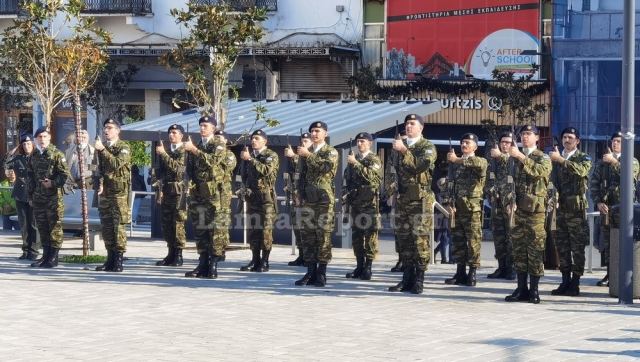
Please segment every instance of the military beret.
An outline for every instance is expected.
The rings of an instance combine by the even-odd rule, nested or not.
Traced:
[[[562,136],[565,134],[572,134],[576,136],[576,138],[580,138],[577,129],[573,127],[568,127],[564,129],[563,129],[561,133],[561,137]]]
[[[217,126],[217,123],[215,115],[210,115],[212,116],[203,116],[199,119],[198,124],[206,123],[210,123],[214,126]]]
[[[414,114],[410,114],[406,116],[404,122],[405,123],[411,120],[417,120],[420,124],[424,125],[424,119],[420,115]]]
[[[301,134],[301,138],[304,139],[310,139],[310,134],[307,132],[305,132]]]
[[[326,130],[324,131],[328,131],[328,127],[326,123],[321,121],[316,121],[318,122],[313,122],[309,127],[309,131],[310,133],[313,128],[320,128]]]
[[[109,124],[116,126],[118,128],[122,127],[121,126],[120,122],[119,122],[116,120],[109,118],[103,122],[103,127],[104,127]]]
[[[23,134],[22,134],[20,138],[20,143],[27,142],[33,142],[33,136],[31,134],[27,133]]]
[[[214,136],[222,136],[226,138],[227,138],[227,134],[222,130],[217,130],[214,132]]]
[[[355,136],[356,141],[357,140],[360,139],[364,139],[369,141],[373,141],[373,139],[372,135],[366,132],[362,132]]]
[[[37,138],[40,134],[45,132],[50,133],[49,128],[43,126],[37,129],[34,134],[34,138]]]
[[[181,125],[177,124],[173,124],[168,128],[167,133],[168,133],[173,130],[176,130],[182,133],[184,133],[184,129]]]
[[[499,137],[499,141],[500,140],[503,138],[508,137],[513,139],[514,137],[513,138],[513,133],[511,131],[508,131],[501,133]]]
[[[524,132],[532,132],[537,135],[539,135],[539,129],[533,124],[529,124],[522,126],[519,132],[520,134]]]
[[[267,139],[267,135],[263,130],[259,129],[255,131],[251,134],[251,137],[256,136],[260,136],[264,138],[265,139]]]
[[[622,133],[619,131],[615,133],[611,136],[611,140],[613,140],[615,138],[622,138]]]
[[[473,133],[467,133],[462,136],[461,141],[464,140],[471,140],[475,142],[477,145],[478,141],[478,136]]]

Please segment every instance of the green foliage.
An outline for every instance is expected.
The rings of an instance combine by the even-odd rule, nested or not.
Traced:
[[[151,156],[147,150],[147,146],[145,141],[141,141],[137,140],[138,141],[126,141],[129,145],[131,149],[131,163],[141,167],[144,166],[151,166]]]
[[[223,130],[226,122],[224,104],[228,98],[228,75],[233,68],[240,53],[247,42],[258,42],[265,34],[260,22],[266,20],[266,9],[253,7],[243,12],[234,11],[229,5],[221,1],[215,5],[203,4],[197,1],[190,0],[187,4],[187,10],[173,9],[169,11],[178,23],[189,31],[189,36],[181,40],[179,44],[162,58],[162,63],[168,66],[176,67],[185,79],[186,88],[195,101],[194,106],[203,108],[202,113],[206,115],[215,114]]]
[[[64,263],[77,264],[93,264],[102,263],[106,262],[106,256],[98,255],[88,255],[84,256],[78,255],[66,255],[61,257],[60,261]]]
[[[352,87],[354,98],[361,99],[372,99],[376,98],[376,94],[382,89],[378,86],[376,74],[377,70],[372,69],[368,64],[367,66],[360,68],[356,74],[348,78],[347,83]]]

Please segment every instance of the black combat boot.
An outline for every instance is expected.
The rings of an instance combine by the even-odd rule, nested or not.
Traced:
[[[506,257],[504,263],[505,263],[503,271],[502,278],[508,280],[515,280],[516,278],[516,274],[515,270],[513,266],[513,262],[511,257]]]
[[[173,251],[173,256],[170,264],[167,265],[171,266],[182,266],[183,264],[183,260],[182,249],[176,248],[174,248]]]
[[[38,259],[38,252],[28,251],[27,254],[26,259],[29,260],[36,261],[34,260]]]
[[[529,303],[538,304],[540,303],[540,299],[539,295],[538,286],[540,277],[531,275],[530,280]]]
[[[214,255],[212,251],[208,253],[208,261],[207,270],[205,275],[201,276],[202,278],[211,279],[217,279],[218,277],[218,272],[217,267],[219,262],[222,256],[218,256]]]
[[[411,289],[411,293],[416,294],[422,294],[423,292],[423,284],[424,280],[425,268],[424,266],[417,266],[415,270],[415,280],[412,288]]]
[[[491,279],[495,279],[502,278],[504,274],[505,264],[505,260],[505,258],[498,259],[498,267],[494,272],[487,275],[487,278]]]
[[[317,268],[316,275],[316,279],[314,283],[314,286],[319,287],[324,287],[326,284],[326,275],[327,263],[319,263]]]
[[[365,263],[361,274],[360,277],[361,280],[371,280],[372,274],[372,263],[373,259],[367,258],[365,258]]]
[[[288,266],[302,266],[304,265],[303,252],[301,248],[298,248],[298,256],[295,260],[288,262]]]
[[[168,266],[172,264],[173,262],[174,254],[175,252],[173,247],[168,247],[168,252],[166,256],[161,260],[156,262],[156,266]]]
[[[296,281],[295,280],[295,285],[298,286],[308,285],[312,279],[315,279],[316,269],[316,263],[308,263],[307,266],[307,271],[305,275],[300,279]]]
[[[562,271],[562,281],[559,286],[555,289],[551,291],[552,296],[553,295],[565,295],[566,292],[569,287],[569,284],[571,280],[571,273],[568,271]]]
[[[107,259],[104,264],[96,267],[94,271],[112,271],[114,263],[114,252],[108,249],[107,254]]]
[[[527,279],[528,273],[517,273],[517,287],[512,294],[505,297],[505,301],[510,302],[524,302],[529,300],[530,295],[529,290],[527,286]]]
[[[240,271],[255,271],[254,269],[256,265],[259,265],[260,254],[260,250],[258,249],[251,249],[252,254],[252,258],[248,264],[241,267],[240,266]]]
[[[114,262],[113,267],[111,271],[116,272],[122,272],[123,270],[123,263],[124,259],[123,252],[117,250],[114,254]]]
[[[50,247],[48,246],[43,245],[43,253],[41,258],[35,261],[31,264],[29,265],[32,267],[39,267],[47,260],[50,249]]]
[[[452,285],[465,285],[467,282],[466,265],[464,264],[457,264],[457,270],[453,277],[445,280],[445,284]]]
[[[57,248],[51,247],[47,256],[47,259],[43,261],[43,262],[40,266],[40,267],[45,268],[53,268],[58,266],[58,258],[59,248]]]
[[[203,252],[199,254],[199,262],[197,266],[191,271],[185,273],[185,277],[192,278],[197,278],[202,277],[206,275],[208,271],[208,254],[207,252]]]
[[[397,285],[387,288],[391,292],[403,292],[411,290],[415,282],[416,273],[415,272],[415,268],[411,266],[405,264],[402,279]]]
[[[580,283],[580,275],[573,273],[573,275],[569,282],[568,286],[564,294],[564,295],[569,296],[579,296],[580,291],[579,287]]]
[[[346,273],[346,278],[349,278],[356,279],[361,277],[363,271],[364,261],[364,256],[360,255],[356,257],[357,265],[355,269],[352,272]]]
[[[469,267],[469,271],[467,276],[466,285],[469,286],[476,286],[477,281],[476,280],[476,268],[471,266]]]
[[[259,269],[257,270],[260,272],[268,272],[269,270],[269,261],[270,251],[272,250],[262,250],[262,255]]]
[[[399,257],[398,261],[395,266],[391,268],[391,272],[403,272],[404,270],[404,264],[401,258]]]
[[[28,258],[28,253],[27,251],[23,251],[21,256],[17,259],[20,260],[24,260]]]
[[[607,264],[607,272],[603,279],[602,279],[596,283],[597,286],[604,287],[608,287],[609,285],[609,267]]]

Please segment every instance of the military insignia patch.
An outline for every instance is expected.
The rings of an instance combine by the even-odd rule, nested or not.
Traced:
[[[123,154],[127,154],[130,152],[126,149],[122,149],[120,152]]]

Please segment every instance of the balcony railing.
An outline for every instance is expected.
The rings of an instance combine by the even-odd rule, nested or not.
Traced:
[[[85,0],[85,8],[82,13],[93,14],[132,14],[137,15],[152,14],[152,0]]]
[[[19,0],[1,0],[0,3],[0,15],[14,15],[18,13],[19,5]]]
[[[251,7],[259,7],[266,8],[267,11],[277,11],[277,0],[228,0],[224,1],[234,10],[239,11],[244,11]],[[198,4],[207,5],[218,5],[221,1],[219,0],[194,0],[193,2]]]

